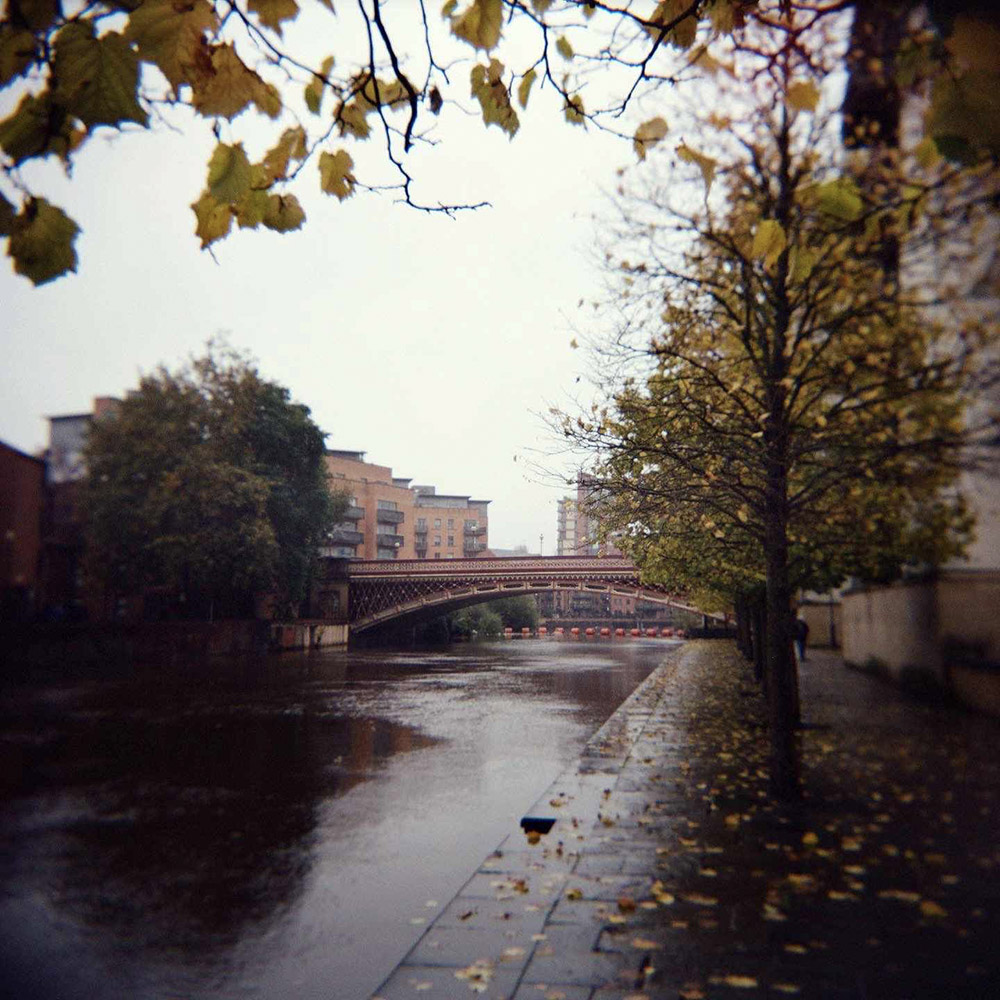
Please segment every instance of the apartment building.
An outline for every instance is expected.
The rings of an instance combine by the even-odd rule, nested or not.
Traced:
[[[620,551],[611,543],[598,544],[596,537],[597,526],[589,515],[589,507],[597,485],[590,477],[580,474],[577,480],[576,496],[563,496],[557,502],[557,528],[556,555],[621,555]]]
[[[369,559],[415,558],[414,539],[414,494],[410,487],[410,480],[393,476],[391,468],[367,462],[363,451],[330,450],[325,455],[331,490],[348,495],[349,505],[342,521],[333,528],[328,545],[321,550],[323,556]]]
[[[365,452],[332,450],[327,452],[326,463],[332,490],[346,494],[351,502],[342,521],[336,525],[322,554],[328,557],[371,559],[443,559],[473,557],[485,551],[488,543],[488,502],[462,495],[438,494],[434,486],[411,486],[411,480],[394,476],[391,468],[365,461]]]
[[[460,495],[438,494],[433,486],[420,485],[412,487],[415,499],[415,549],[417,559],[444,559],[476,557],[488,548],[488,500],[480,500]]]

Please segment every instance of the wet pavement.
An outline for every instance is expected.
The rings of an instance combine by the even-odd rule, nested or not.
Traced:
[[[990,1000],[1000,995],[1000,722],[952,708],[915,701],[878,679],[845,668],[834,654],[815,650],[801,668],[803,801],[780,807],[768,801],[763,705],[747,668],[727,642],[692,642],[669,656],[596,735],[579,761],[551,784],[529,813],[556,821],[548,833],[535,836],[515,827],[476,871],[375,995],[382,999],[483,997],[522,1000],[606,1000],[805,997],[838,1000],[915,1000],[953,998]]]

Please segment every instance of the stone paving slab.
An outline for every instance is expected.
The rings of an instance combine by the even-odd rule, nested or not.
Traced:
[[[552,829],[532,844],[517,825],[446,908],[375,996],[390,1000],[405,997],[502,997],[517,1000],[738,1000],[795,996],[836,1000],[993,1000],[1000,992],[1000,725],[944,707],[916,703],[878,681],[845,668],[833,654],[815,653],[800,671],[805,728],[801,734],[804,799],[791,807],[768,800],[764,707],[745,666],[728,643],[688,643],[654,672],[593,737],[575,768],[558,778],[526,814],[555,819]]]

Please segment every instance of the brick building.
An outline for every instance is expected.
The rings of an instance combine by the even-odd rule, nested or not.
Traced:
[[[416,523],[415,530],[417,558],[442,559],[477,557],[488,548],[488,501],[473,499],[467,496],[438,494],[433,486],[414,486]]]
[[[39,583],[45,477],[45,462],[0,442],[0,621],[14,621],[28,619],[35,612]]]

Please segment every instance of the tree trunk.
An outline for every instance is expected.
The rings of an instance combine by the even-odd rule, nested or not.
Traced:
[[[767,589],[766,602],[767,620],[766,657],[767,697],[770,744],[770,793],[781,800],[797,799],[801,793],[798,748],[795,735],[798,722],[797,701],[797,679],[792,645],[794,634],[794,617],[791,607],[791,590],[789,582],[787,541],[784,522],[776,510],[768,518],[766,556]]]

